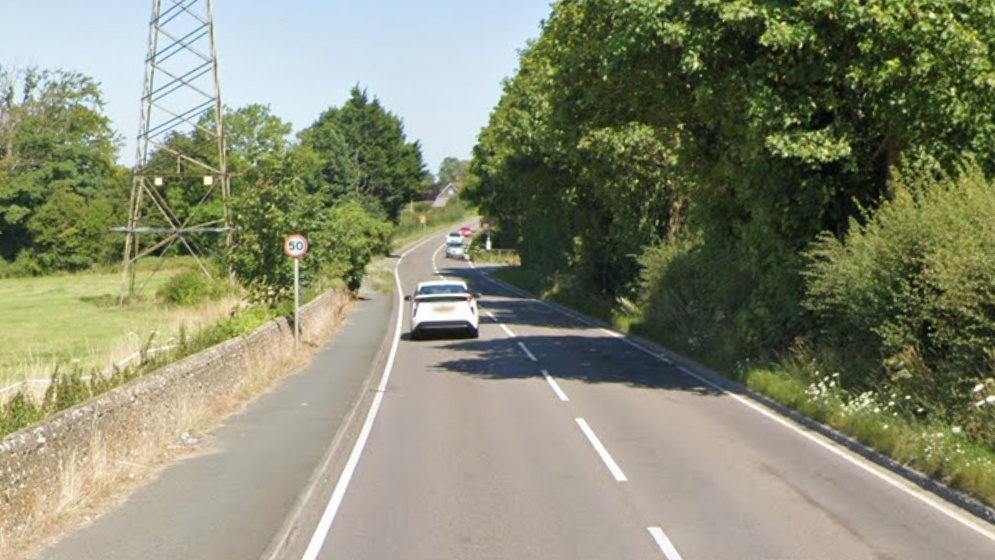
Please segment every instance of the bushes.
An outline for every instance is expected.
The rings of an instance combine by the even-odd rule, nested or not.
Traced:
[[[208,300],[218,300],[228,291],[222,282],[209,280],[200,270],[187,270],[170,278],[163,287],[159,289],[156,295],[158,300],[175,305],[193,305]]]
[[[963,378],[965,373],[981,371],[990,365],[989,355],[995,341],[995,191],[977,167],[967,166],[959,176],[912,181],[896,180],[893,197],[862,224],[854,220],[844,242],[825,234],[808,251],[806,306],[815,314],[821,333],[831,344],[869,348],[883,358],[892,358],[907,364],[900,356],[912,349],[928,368],[940,368]]]
[[[646,249],[639,261],[643,267],[640,306],[643,311],[643,323],[636,327],[657,333],[676,348],[696,353],[706,348],[713,353],[719,362],[733,362],[743,354],[750,338],[739,323],[737,312],[742,309],[756,283],[746,274],[734,251],[730,248],[704,243],[700,236],[686,238],[676,238]]]

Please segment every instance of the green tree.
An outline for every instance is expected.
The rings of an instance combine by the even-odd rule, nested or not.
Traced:
[[[502,226],[511,225],[519,237],[524,264],[564,271],[592,289],[631,285],[640,268],[629,256],[687,226],[700,233],[704,247],[731,248],[739,263],[702,272],[701,276],[735,274],[740,299],[727,310],[746,348],[754,350],[787,340],[806,327],[807,316],[801,304],[801,251],[824,229],[842,237],[861,207],[874,209],[886,195],[892,167],[901,162],[924,169],[951,169],[963,154],[973,154],[986,172],[995,166],[995,113],[989,110],[995,73],[990,53],[995,52],[995,12],[977,0],[838,0],[786,3],[698,0],[563,0],[556,3],[540,37],[523,52],[519,72],[511,79],[474,153],[472,195]]]
[[[105,198],[88,199],[69,191],[59,189],[33,214],[28,223],[28,230],[32,235],[36,257],[43,270],[57,270],[76,271],[88,269],[94,265],[120,256],[109,231],[119,217],[110,201]]]
[[[38,210],[56,193],[73,193],[88,201],[107,196],[110,190],[117,186],[116,139],[103,112],[103,100],[98,84],[88,77],[69,71],[47,71],[31,68],[23,71],[0,67],[0,258],[10,259],[35,244],[29,224]]]
[[[466,180],[469,173],[469,166],[470,162],[466,160],[460,160],[454,157],[445,157],[440,164],[437,180],[440,185],[445,186],[451,183],[462,185]]]
[[[340,108],[332,108],[324,112],[312,126],[301,134],[302,143],[316,152],[323,161],[323,178],[333,194],[341,192],[336,186],[343,185],[359,195],[371,197],[379,201],[391,218],[396,220],[400,210],[405,203],[420,196],[426,173],[419,142],[406,142],[402,121],[383,107],[376,98],[370,99],[366,91],[355,87],[351,92],[351,98]],[[341,156],[348,153],[348,162]],[[348,151],[341,150],[343,142]]]

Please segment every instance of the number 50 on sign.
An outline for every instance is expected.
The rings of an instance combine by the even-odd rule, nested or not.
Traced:
[[[306,238],[300,234],[292,234],[285,239],[284,246],[284,250],[286,254],[292,258],[297,259],[301,258],[306,255],[309,249],[309,244]]]

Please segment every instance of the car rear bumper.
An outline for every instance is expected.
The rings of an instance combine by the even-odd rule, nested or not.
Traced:
[[[449,321],[434,321],[420,322],[412,327],[412,332],[442,331],[453,330],[460,330],[475,329],[478,327],[470,321],[464,320],[453,320]]]

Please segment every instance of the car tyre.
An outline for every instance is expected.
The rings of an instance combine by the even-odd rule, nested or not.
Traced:
[[[410,333],[410,338],[412,341],[416,341],[421,339],[421,335],[418,331],[412,330]]]
[[[468,330],[468,334],[469,338],[475,339],[479,338],[479,328],[471,328],[469,329]]]

